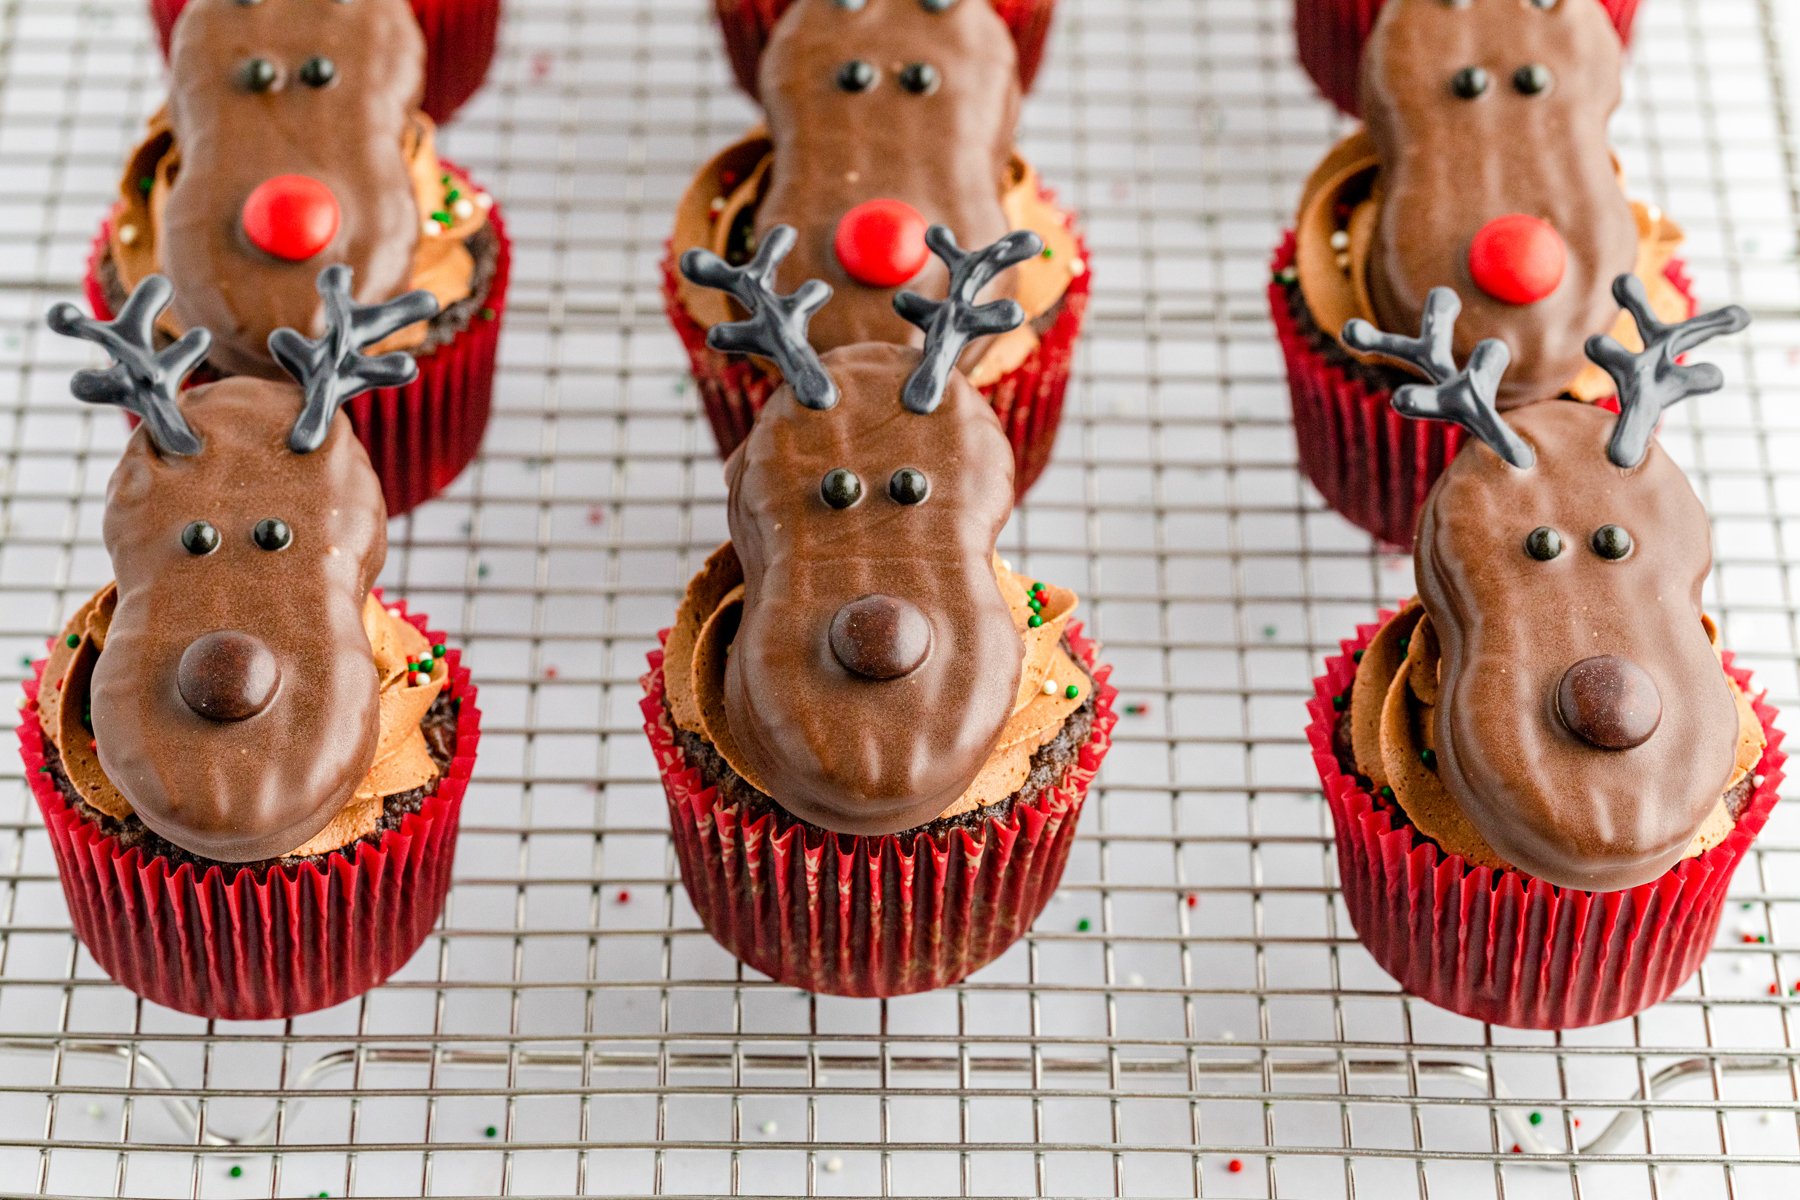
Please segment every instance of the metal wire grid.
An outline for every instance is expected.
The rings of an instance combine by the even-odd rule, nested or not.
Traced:
[[[510,0],[505,49],[488,90],[445,138],[505,204],[520,247],[496,417],[484,457],[446,498],[396,525],[386,580],[465,645],[482,686],[487,732],[442,929],[394,984],[338,1010],[277,1024],[206,1023],[143,1004],[108,982],[69,934],[49,846],[13,765],[0,808],[0,1191],[33,1195],[194,1196],[611,1194],[1772,1197],[1800,1192],[1800,874],[1800,816],[1780,809],[1736,882],[1740,899],[1701,977],[1652,1013],[1597,1030],[1546,1036],[1482,1027],[1403,996],[1360,948],[1336,897],[1329,821],[1300,734],[1309,679],[1334,641],[1409,588],[1410,564],[1369,546],[1300,482],[1262,296],[1266,259],[1303,175],[1339,129],[1291,66],[1286,0],[1064,0],[1050,68],[1027,109],[1026,150],[1086,218],[1098,289],[1056,464],[1006,535],[1013,557],[1080,590],[1130,704],[1061,894],[1027,942],[959,989],[884,1004],[805,997],[747,973],[702,932],[675,877],[656,780],[637,722],[637,674],[685,579],[724,533],[719,475],[657,298],[657,265],[673,202],[696,163],[754,116],[730,87],[699,0]],[[1735,384],[1673,418],[1665,440],[1688,465],[1718,524],[1713,611],[1781,706],[1798,702],[1794,365],[1800,361],[1800,166],[1789,114],[1796,14],[1774,0],[1650,0],[1617,136],[1638,188],[1684,220],[1702,293],[1751,303],[1761,324],[1718,354]],[[75,411],[65,381],[83,353],[39,332],[44,307],[72,294],[124,150],[161,89],[136,0],[7,0],[0,18],[0,402],[0,673],[11,679],[109,570],[97,536],[102,493],[124,431],[105,413]]]

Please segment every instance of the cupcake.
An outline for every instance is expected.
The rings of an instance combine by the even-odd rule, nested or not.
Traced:
[[[1615,276],[1631,272],[1641,279],[1661,320],[1683,320],[1695,310],[1677,259],[1682,232],[1654,206],[1630,201],[1607,140],[1607,121],[1619,98],[1620,45],[1595,0],[1564,0],[1551,7],[1491,2],[1451,7],[1436,0],[1395,0],[1381,13],[1365,54],[1366,127],[1335,147],[1307,181],[1294,231],[1277,251],[1269,297],[1288,372],[1301,465],[1332,508],[1386,542],[1410,545],[1420,504],[1460,444],[1460,430],[1399,420],[1388,408],[1392,390],[1418,378],[1410,369],[1357,354],[1334,335],[1355,317],[1389,328],[1417,328],[1429,289],[1448,283],[1464,304],[1455,350],[1462,356],[1487,337],[1507,343],[1512,365],[1498,398],[1502,411],[1552,396],[1611,402],[1612,380],[1582,355],[1588,337],[1606,332],[1633,346],[1637,331],[1608,290]]]
[[[1387,0],[1296,0],[1294,24],[1299,61],[1321,93],[1341,110],[1352,115],[1361,115],[1360,70],[1364,46]],[[1628,43],[1640,0],[1596,0],[1611,21],[1621,42]],[[1564,0],[1529,0],[1536,8],[1551,9]]]
[[[325,265],[354,267],[358,302],[375,304],[416,288],[431,292],[440,303],[435,316],[393,333],[377,351],[403,350],[419,362],[416,377],[404,387],[381,387],[358,398],[348,413],[380,476],[390,515],[399,515],[443,490],[474,457],[487,424],[510,252],[497,208],[467,175],[436,157],[433,122],[415,109],[424,63],[424,42],[404,0],[262,0],[193,0],[175,27],[170,98],[127,163],[119,201],[96,242],[88,279],[89,302],[104,320],[151,273],[170,277],[177,296],[157,327],[170,340],[198,326],[214,330],[212,350],[197,379],[240,374],[278,380],[286,377],[269,350],[269,334],[286,325],[317,335],[326,322],[313,282]]]
[[[740,86],[754,97],[760,94],[758,74],[762,55],[772,36],[775,25],[795,0],[714,0],[715,10],[721,26],[731,66]],[[940,11],[956,3],[987,4],[1002,18],[1017,47],[1019,77],[1024,88],[1029,91],[1039,69],[1055,10],[1055,0],[902,0],[907,3],[917,3],[928,11]],[[854,11],[866,7],[871,0],[833,0],[837,7]],[[885,0],[872,0],[878,6]]]
[[[1569,1028],[1625,1018],[1661,1001],[1696,970],[1714,939],[1730,878],[1775,805],[1784,761],[1771,711],[1725,652],[1700,600],[1712,560],[1709,520],[1683,473],[1653,437],[1660,414],[1676,401],[1723,386],[1717,367],[1676,365],[1679,356],[1710,337],[1748,323],[1742,309],[1727,309],[1671,326],[1657,319],[1641,281],[1621,275],[1615,293],[1642,329],[1643,352],[1598,335],[1588,353],[1618,384],[1620,412],[1557,398],[1500,411],[1509,351],[1498,339],[1480,342],[1460,371],[1452,354],[1458,299],[1448,288],[1432,293],[1418,340],[1381,334],[1359,321],[1344,332],[1353,347],[1409,362],[1431,379],[1394,394],[1398,415],[1456,423],[1469,437],[1428,498],[1414,552],[1419,596],[1348,642],[1316,686],[1309,737],[1335,823],[1343,898],[1359,935],[1378,962],[1410,991],[1467,1017],[1519,1028]]]
[[[386,555],[386,510],[370,460],[339,409],[363,389],[401,385],[418,367],[403,351],[365,359],[357,350],[429,316],[436,304],[427,292],[368,307],[352,300],[348,268],[332,266],[319,277],[329,323],[320,340],[278,330],[272,350],[294,377],[285,383],[241,375],[181,392],[182,379],[208,355],[210,336],[198,326],[159,350],[155,330],[173,289],[158,275],[143,281],[110,324],[85,318],[70,304],[51,311],[53,329],[103,345],[115,364],[74,377],[79,400],[122,407],[142,420],[109,484],[103,531],[116,578],[85,603],[36,665],[18,733],[27,776],[50,832],[75,933],[112,978],[149,1000],[206,1018],[277,1019],[337,1004],[381,983],[416,951],[438,918],[449,883],[459,814],[478,742],[479,716],[467,671],[423,619],[371,592]]]
[[[707,346],[707,332],[743,315],[731,298],[694,285],[676,270],[678,253],[701,247],[736,265],[748,261],[770,229],[787,224],[799,232],[782,280],[787,287],[818,277],[836,288],[837,301],[814,322],[813,339],[822,352],[876,340],[922,346],[923,335],[893,310],[899,288],[941,298],[948,278],[925,245],[927,227],[943,223],[965,242],[986,245],[1013,231],[1031,231],[1045,244],[1041,254],[1000,281],[996,292],[1024,306],[1022,326],[973,349],[961,367],[989,400],[1014,450],[1019,495],[1035,481],[1050,457],[1089,290],[1086,249],[1072,223],[1012,144],[1020,100],[1014,44],[985,0],[920,5],[916,0],[873,0],[856,8],[832,0],[798,0],[776,25],[761,64],[766,126],[708,162],[681,200],[664,274],[667,309],[682,340],[722,454],[734,451],[781,380],[776,370],[729,357]]]
[[[421,108],[433,121],[446,122],[484,84],[498,41],[501,0],[411,0],[411,7],[425,39],[427,57]],[[170,56],[174,27],[190,0],[149,0],[150,14],[163,55]],[[309,16],[297,19],[314,20]]]
[[[778,265],[798,240],[793,230],[777,226],[745,268],[698,249],[683,257],[683,272],[699,285],[729,289],[751,315],[713,331],[716,344],[776,361],[786,381],[726,467],[731,538],[692,581],[645,679],[644,724],[663,777],[684,884],[707,930],[747,964],[792,987],[845,996],[894,996],[953,984],[1008,949],[1040,914],[1062,875],[1086,792],[1111,740],[1113,692],[1077,622],[1072,592],[1013,572],[994,552],[1013,505],[1013,459],[992,410],[957,365],[972,337],[1002,334],[1025,317],[1016,301],[975,302],[1001,270],[1042,252],[1034,235],[1013,231],[985,250],[964,254],[941,225],[927,235],[952,272],[945,302],[902,292],[898,308],[929,333],[922,349],[884,339],[817,352],[805,335],[832,292],[817,280],[784,297],[773,290]]]

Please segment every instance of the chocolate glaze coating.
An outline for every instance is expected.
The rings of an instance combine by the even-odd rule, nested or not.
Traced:
[[[421,219],[401,142],[423,92],[424,38],[406,0],[267,0],[247,5],[235,0],[193,0],[175,26],[168,114],[183,158],[163,215],[162,269],[176,285],[173,311],[182,328],[208,327],[216,337],[209,360],[221,372],[285,378],[265,348],[270,332],[287,325],[315,337],[324,328],[315,282],[322,268],[335,262],[353,266],[357,301],[368,303],[389,299],[408,288]],[[303,174],[328,185],[342,210],[340,228],[325,250],[305,261],[285,262],[252,247],[239,217],[251,192],[270,177]],[[250,91],[239,76],[242,64],[257,57],[273,63],[278,77],[270,90]],[[303,64],[320,55],[334,62],[337,74],[328,86],[312,87],[300,80]]]
[[[1547,401],[1513,411],[1506,419],[1537,453],[1533,469],[1514,469],[1482,445],[1471,444],[1455,458],[1427,501],[1416,545],[1416,576],[1443,653],[1435,731],[1439,776],[1470,820],[1504,860],[1555,885],[1615,891],[1653,880],[1677,862],[1731,778],[1738,730],[1736,705],[1702,621],[1701,590],[1711,567],[1711,530],[1705,511],[1678,466],[1654,443],[1640,467],[1625,472],[1606,459],[1615,420],[1611,413],[1575,402]],[[1645,677],[1629,694],[1660,696],[1661,718],[1640,743],[1606,751],[1572,733],[1559,714],[1559,698],[1572,667],[1605,654],[1626,660]],[[1583,717],[1588,734],[1624,744],[1650,724],[1583,686],[1582,711],[1616,710],[1617,722]],[[1634,550],[1623,560],[1603,560],[1589,546],[1593,530],[1610,522],[1633,534]],[[1565,550],[1542,562],[1525,551],[1527,535],[1540,526],[1561,531]]]
[[[360,609],[386,556],[385,506],[369,459],[342,412],[334,417],[322,448],[302,456],[288,450],[288,436],[303,403],[297,386],[238,377],[193,389],[180,399],[181,412],[205,446],[194,456],[159,455],[143,427],[134,434],[109,485],[103,532],[118,582],[118,604],[92,679],[91,710],[100,763],[148,829],[200,857],[225,863],[277,858],[308,842],[342,808],[374,759],[379,728],[378,683]],[[198,714],[183,697],[199,682],[184,678],[183,663],[195,642],[218,641],[221,630],[258,641],[280,680],[261,711],[227,723]],[[292,543],[276,553],[257,547],[252,530],[271,516],[291,526]],[[197,519],[217,528],[221,543],[212,553],[196,557],[182,543],[183,531]]]
[[[993,546],[1012,509],[1012,456],[993,409],[961,374],[953,374],[942,405],[930,415],[908,412],[898,397],[922,355],[907,346],[868,344],[831,351],[822,358],[841,390],[841,403],[825,411],[804,408],[785,385],[773,395],[747,440],[727,463],[730,532],[744,570],[744,611],[725,673],[725,715],[747,763],[784,807],[806,822],[847,834],[893,834],[932,821],[966,791],[992,750],[1013,709],[1023,663],[1023,644],[992,571]],[[833,650],[833,619],[847,605],[873,594],[891,596],[914,608],[929,625],[929,645],[921,663],[900,677],[880,682],[846,670]],[[895,503],[882,487],[868,487],[860,504],[834,511],[821,497],[817,481],[833,468],[852,468],[863,480],[884,480],[908,465],[930,475],[931,501],[910,507]]]
[[[873,198],[898,199],[915,207],[930,223],[947,225],[962,246],[988,246],[1009,231],[1002,205],[1020,103],[1016,49],[1004,23],[985,0],[966,0],[934,13],[917,0],[872,0],[854,12],[833,0],[796,0],[774,28],[760,68],[760,90],[775,151],[770,186],[755,215],[758,238],[777,225],[792,225],[799,233],[798,244],[777,275],[783,291],[822,278],[834,287],[834,299],[812,322],[811,339],[821,351],[870,340],[919,345],[923,335],[893,312],[894,288],[873,288],[849,277],[832,247],[839,221],[852,207]],[[838,73],[850,60],[865,60],[881,75],[872,87],[856,94],[842,90]],[[934,257],[906,288],[934,299],[945,295],[948,271]],[[936,67],[937,85],[919,95],[902,86],[901,75],[914,62]],[[1003,275],[983,298],[1010,296],[1013,283]]]
[[[1455,6],[1440,0],[1389,0],[1365,49],[1362,107],[1382,164],[1380,209],[1371,249],[1367,288],[1379,327],[1416,330],[1430,288],[1448,283],[1464,301],[1454,349],[1461,362],[1483,338],[1498,337],[1512,350],[1512,366],[1499,396],[1502,409],[1557,395],[1585,367],[1584,339],[1612,328],[1621,310],[1609,291],[1615,277],[1634,270],[1638,227],[1617,178],[1606,126],[1620,98],[1621,44],[1602,7],[1593,0],[1565,0],[1546,10],[1519,0],[1478,0]],[[1474,285],[1469,272],[1469,247],[1476,233],[1491,220],[1517,212],[1541,218],[1557,228],[1568,248],[1568,261],[1561,285],[1543,301],[1521,307],[1500,302]],[[1457,96],[1452,80],[1471,65],[1485,69],[1490,86],[1473,100]],[[1525,95],[1513,84],[1520,67],[1547,66],[1554,82],[1547,91]]]

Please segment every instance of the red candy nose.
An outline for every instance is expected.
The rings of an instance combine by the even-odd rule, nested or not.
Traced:
[[[1544,299],[1555,291],[1563,279],[1567,263],[1567,245],[1552,225],[1537,217],[1513,213],[1491,221],[1476,233],[1469,250],[1469,268],[1474,283],[1484,292],[1505,304],[1528,305]]]
[[[282,175],[264,181],[251,193],[243,208],[241,220],[246,237],[257,248],[274,257],[293,262],[308,260],[323,250],[334,240],[340,225],[340,207],[331,189],[319,181],[304,175]]]
[[[925,238],[928,223],[916,209],[902,201],[878,198],[858,205],[845,213],[837,228],[834,244],[835,253],[847,273],[858,282],[876,288],[896,287],[909,281],[925,267],[930,254]]]

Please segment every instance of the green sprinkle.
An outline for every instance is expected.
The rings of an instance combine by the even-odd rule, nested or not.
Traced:
[[[443,173],[440,177],[440,182],[445,186],[449,186],[452,182],[452,176],[448,173]]]
[[[20,655],[19,665],[24,668],[28,668],[32,666],[34,661],[30,654]]]
[[[480,311],[480,318],[487,321],[492,321],[496,319],[497,315],[496,311],[490,307],[483,307]]]
[[[1384,786],[1380,788],[1380,795],[1385,799],[1394,799],[1394,794],[1393,789],[1389,786]]]
[[[450,227],[453,223],[453,218],[448,212],[442,211],[435,211],[430,214],[430,219],[445,227]]]
[[[433,669],[435,664],[433,659],[427,658],[419,662],[414,669],[424,673],[429,674]]]
[[[1757,944],[1765,944],[1767,941],[1767,935],[1758,934],[1756,938]]]
[[[1042,581],[1032,582],[1029,589],[1033,594],[1044,590],[1046,585]]]
[[[1349,698],[1347,693],[1333,696],[1333,705],[1334,709],[1341,712],[1347,708]]]
[[[1078,920],[1076,928],[1078,932],[1088,932],[1091,928],[1091,922],[1085,917]]]
[[[484,1136],[491,1139],[497,1137],[498,1133],[497,1127],[493,1125],[485,1127]]]
[[[1035,612],[1042,613],[1044,605],[1042,601],[1034,598],[1028,602],[1029,607]]]
[[[1041,257],[1046,260],[1054,258],[1054,251],[1051,247],[1047,246],[1043,249]]]
[[[433,658],[443,658],[446,653],[446,645],[441,644],[435,644],[431,647]]]
[[[239,1165],[234,1165],[229,1168],[228,1175],[234,1179],[242,1177],[243,1173],[243,1168]]]
[[[1036,628],[1041,627],[1044,623],[1043,618],[1039,615],[1035,614],[1029,618],[1028,625],[1032,628]]]
[[[51,768],[47,765],[38,767],[38,773],[51,773]]]
[[[1410,638],[1402,638],[1399,643],[1398,648],[1401,655],[1404,656],[1408,651],[1410,643]]]
[[[1353,662],[1359,663],[1364,659],[1365,650],[1359,649],[1353,652],[1352,657]]]
[[[137,185],[140,192],[147,194],[153,190],[154,185],[154,181],[153,177],[147,176],[138,178]]]
[[[65,639],[65,644],[70,648],[75,648],[79,646],[81,642],[80,636],[75,634],[69,634]]]
[[[1436,759],[1435,751],[1429,748],[1420,751],[1420,759],[1424,766],[1430,769],[1435,769]]]
[[[448,204],[454,204],[462,195],[459,189],[452,187],[446,192],[445,199]]]
[[[1528,1119],[1530,1124],[1534,1126],[1541,1125],[1543,1121],[1543,1114],[1535,1111],[1530,1113]]]
[[[1080,694],[1080,688],[1076,685],[1068,685],[1065,689],[1065,697],[1068,699],[1076,699]]]
[[[1278,636],[1279,631],[1277,627],[1273,625],[1265,625],[1262,630],[1262,636],[1266,639],[1272,640]]]

